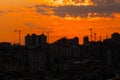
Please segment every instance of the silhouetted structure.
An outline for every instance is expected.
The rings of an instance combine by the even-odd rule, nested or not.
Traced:
[[[25,46],[17,45],[11,45],[11,43],[5,42],[0,43],[0,79],[3,80],[19,80],[19,79],[23,80],[27,79],[36,80],[46,80],[44,79],[51,80],[58,80],[56,79],[63,80],[105,80],[116,77],[116,73],[118,78],[120,75],[120,35],[119,33],[112,33],[111,38],[103,40],[103,42],[99,41],[93,41],[89,42],[89,38],[86,36],[82,39],[84,39],[84,43],[83,45],[79,45],[79,39],[78,37],[74,37],[73,39],[62,38],[51,44],[47,44],[47,40],[46,42],[47,37],[43,34],[39,35],[34,34],[30,35],[29,34],[25,36]]]
[[[90,37],[86,36],[83,38],[84,43],[83,41],[84,45],[88,45],[89,43],[89,38]]]
[[[0,47],[11,47],[12,46],[11,43],[7,42],[1,42],[0,45]]]
[[[111,35],[111,39],[113,43],[117,43],[120,44],[120,34],[116,32]]]
[[[25,45],[31,47],[44,46],[47,44],[47,37],[43,34],[39,35],[33,34],[31,35],[27,34],[29,35],[25,36]]]

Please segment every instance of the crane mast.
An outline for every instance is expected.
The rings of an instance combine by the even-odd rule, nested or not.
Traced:
[[[18,32],[19,36],[18,34],[19,41],[19,45],[21,45],[21,30],[15,30],[15,32]]]
[[[53,33],[53,31],[43,31],[47,33],[47,41],[49,44],[49,39],[50,33]]]

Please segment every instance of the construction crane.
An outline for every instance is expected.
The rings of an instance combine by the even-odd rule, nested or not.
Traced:
[[[31,31],[29,30],[15,30],[16,33],[17,31],[19,35],[18,36],[19,43],[17,44],[21,45],[21,33],[23,31]],[[22,34],[26,34],[27,33],[22,33]]]
[[[102,41],[102,36],[100,34],[100,41]]]
[[[15,30],[15,32],[18,32],[19,36],[18,34],[19,38],[19,45],[21,45],[21,34],[22,30]]]
[[[41,33],[47,33],[47,41],[49,44],[49,39],[50,33],[53,33],[53,31],[45,31]]]
[[[94,30],[92,28],[88,29],[90,30],[90,39],[92,42],[94,36],[94,41],[96,41],[96,37],[97,33],[95,33],[91,30]]]
[[[90,30],[90,36],[92,42],[92,36],[93,38],[92,32],[92,28],[88,29]]]
[[[94,33],[94,41],[96,41],[96,35],[98,34]]]

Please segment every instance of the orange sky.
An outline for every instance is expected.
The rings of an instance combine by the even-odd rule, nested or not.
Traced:
[[[16,0],[1,0],[0,3],[0,42],[7,42],[18,43],[18,33],[15,33],[14,30],[23,30],[21,34],[22,42],[23,45],[24,43],[24,36],[29,33],[30,34],[34,33],[39,34],[40,34],[45,31],[53,31],[53,33],[50,33],[50,42],[53,42],[60,38],[65,36],[68,38],[72,38],[76,36],[78,36],[80,39],[80,43],[82,43],[83,37],[87,35],[89,36],[90,35],[89,28],[93,28],[93,32],[96,33],[97,33],[97,40],[99,40],[100,34],[104,40],[107,34],[109,38],[113,32],[120,32],[120,14],[119,10],[120,8],[119,3],[120,5],[119,0],[102,0],[100,0],[105,2],[106,1],[106,3],[96,1],[96,0],[50,0]],[[111,7],[115,5],[117,5],[115,7]],[[108,5],[107,1],[109,1],[109,3]],[[115,1],[115,2],[111,2],[113,1]],[[117,10],[116,7],[118,8]],[[107,9],[106,7],[107,5]]]

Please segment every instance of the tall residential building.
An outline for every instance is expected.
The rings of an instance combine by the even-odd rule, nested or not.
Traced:
[[[74,37],[73,39],[73,43],[76,45],[79,45],[79,38],[78,37]]]
[[[29,34],[25,36],[25,45],[30,47],[34,47],[46,45],[47,43],[47,38],[44,34],[38,35],[34,34],[30,35]]]
[[[120,43],[120,34],[116,32],[112,34],[111,37],[112,42],[116,43]]]
[[[30,46],[30,41],[31,43],[30,39],[31,37],[28,33],[25,37],[25,44],[26,46]]]
[[[89,42],[89,37],[87,36],[86,35],[83,39],[84,43],[83,41],[84,45],[87,45]]]
[[[41,45],[42,44],[43,45],[47,44],[47,36],[46,36],[43,34],[39,35],[38,36],[38,44]]]

